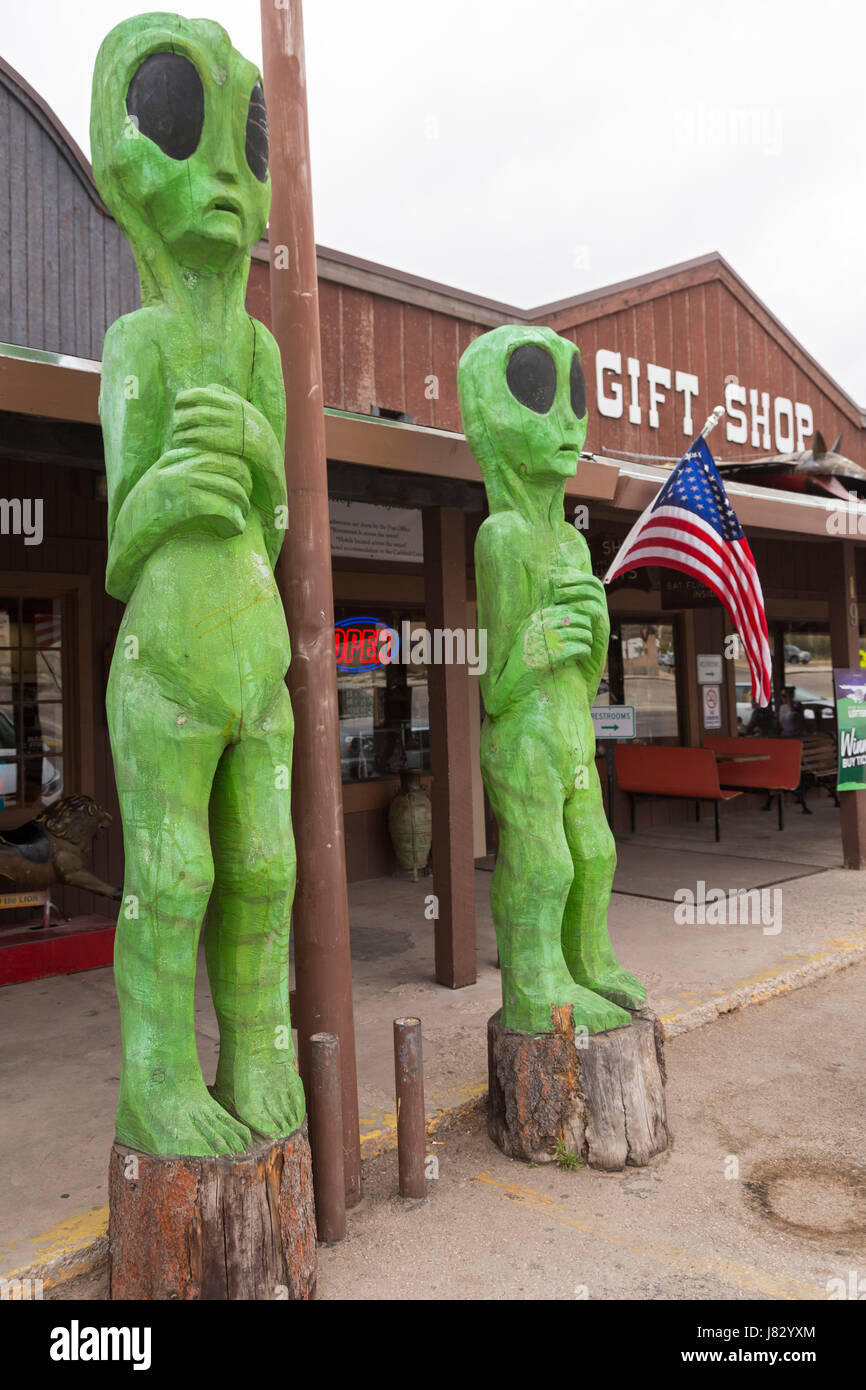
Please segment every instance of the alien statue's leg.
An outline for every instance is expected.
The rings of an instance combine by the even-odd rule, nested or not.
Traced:
[[[305,1115],[304,1091],[296,1067],[289,1012],[289,937],[296,872],[296,861],[291,816],[292,711],[288,692],[282,681],[273,701],[255,718],[245,721],[242,740],[225,751],[216,774],[211,801],[211,833],[215,865],[215,886],[208,913],[205,939],[207,966],[220,1029],[220,1055],[214,1093],[223,1105],[253,1129],[267,1136],[287,1136],[299,1128]]]
[[[570,973],[575,981],[623,1007],[634,1009],[646,1000],[646,990],[636,978],[620,966],[614,954],[607,929],[607,913],[616,863],[615,843],[605,816],[600,784],[595,763],[589,763],[588,787],[574,790],[565,805],[564,828],[574,868],[574,876],[566,904],[562,927],[562,950]]]
[[[126,863],[124,894],[116,934],[114,963],[122,1033],[122,1068],[116,1130],[118,1140],[149,1153],[205,1156],[243,1152],[250,1142],[249,1131],[213,1100],[204,1083],[195,1043],[194,1000],[198,939],[212,884],[212,861],[208,829],[208,805],[213,773],[225,742],[221,733],[165,698],[156,682],[136,663],[115,656],[107,702],[123,827]]]
[[[485,781],[499,829],[499,848],[491,889],[491,906],[497,937],[502,972],[503,1004],[501,1025],[522,1032],[551,1032],[554,1027],[551,1010],[555,1006],[572,1005],[573,1022],[593,1033],[629,1023],[629,1016],[608,1001],[575,983],[566,967],[561,944],[562,917],[573,876],[572,862],[563,827],[563,789],[541,746],[536,757],[530,739],[514,750],[514,760],[500,752],[485,758]]]

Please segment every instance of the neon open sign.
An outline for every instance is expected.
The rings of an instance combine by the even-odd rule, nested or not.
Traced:
[[[355,617],[335,622],[335,650],[337,669],[344,672],[357,672],[376,668],[395,660],[400,641],[396,631],[380,620],[370,617]]]

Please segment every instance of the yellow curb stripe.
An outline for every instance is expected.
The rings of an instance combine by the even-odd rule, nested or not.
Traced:
[[[832,939],[821,944],[824,949],[782,958],[791,965],[785,970],[770,969],[739,981],[724,991],[714,991],[705,997],[689,996],[697,1001],[682,1007],[671,1006],[669,1001],[659,1001],[659,1015],[669,1039],[712,1021],[719,1015],[785,995],[866,959],[866,933],[857,933],[853,937]]]
[[[529,1211],[580,1231],[613,1246],[687,1274],[713,1277],[730,1286],[742,1291],[762,1294],[778,1300],[800,1300],[827,1299],[827,1290],[800,1280],[777,1277],[757,1267],[717,1257],[703,1255],[680,1247],[652,1241],[639,1237],[606,1219],[587,1214],[576,1216],[571,1209],[531,1188],[494,1179],[487,1170],[471,1179],[497,1191],[499,1196],[513,1203],[518,1202]]]
[[[92,1249],[95,1243],[107,1237],[109,1207],[103,1206],[72,1215],[34,1237],[27,1243],[34,1247],[34,1254],[27,1267],[6,1272],[0,1269],[1,1276],[7,1279],[42,1277],[46,1289],[92,1269],[97,1257]],[[77,1256],[81,1257],[78,1263],[73,1263]]]

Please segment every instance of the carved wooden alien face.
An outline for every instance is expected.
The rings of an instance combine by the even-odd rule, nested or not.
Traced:
[[[95,174],[100,191],[130,239],[139,259],[154,260],[165,245],[180,265],[199,271],[219,271],[253,244],[265,231],[270,201],[267,122],[261,77],[256,67],[234,49],[227,33],[215,23],[166,14],[149,14],[127,20],[109,33],[98,55],[94,77],[91,135]]]
[[[584,375],[577,347],[548,328],[506,324],[474,340],[461,359],[457,380],[466,437],[487,479],[486,462],[519,474],[525,479],[574,476],[588,424]]]

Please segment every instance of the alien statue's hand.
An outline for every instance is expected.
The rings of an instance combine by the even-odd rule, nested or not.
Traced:
[[[106,584],[110,594],[128,603],[149,557],[166,542],[182,535],[207,534],[223,540],[244,533],[251,502],[252,476],[244,460],[230,453],[186,447],[169,449],[148,469],[126,496],[110,530]]]
[[[188,525],[183,529],[204,529],[224,538],[243,532],[249,511],[252,482],[250,471],[243,460],[231,454],[188,446],[171,449],[162,455],[143,481],[150,492],[164,494],[167,508],[179,522],[186,516]]]
[[[572,662],[580,664],[590,659],[592,652],[592,630],[589,616],[575,606],[555,604],[536,611],[525,624],[523,642],[523,662],[534,670],[551,669]]]
[[[285,477],[283,469],[283,452],[268,420],[255,406],[228,388],[213,384],[180,391],[174,401],[172,446],[232,456],[245,461],[252,473],[252,500],[268,521],[272,521],[275,508],[285,499]]]
[[[570,611],[577,610],[589,619],[594,646],[603,640],[606,647],[609,636],[610,626],[606,592],[603,583],[591,573],[582,572],[572,567],[558,566],[552,572],[553,601],[556,606],[562,605]]]
[[[598,677],[598,663],[607,647],[609,624],[606,596],[601,582],[592,575],[561,566],[553,571],[552,595],[554,602],[532,615],[525,629],[524,644],[524,660],[536,669],[546,666],[551,669],[569,663],[577,664],[590,682]]]

